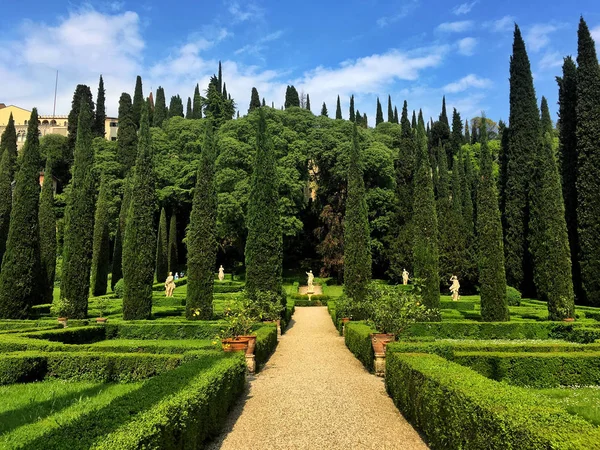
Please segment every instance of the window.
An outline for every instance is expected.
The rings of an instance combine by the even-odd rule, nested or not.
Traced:
[[[50,124],[54,126],[57,124],[56,120],[52,119],[54,120],[51,120]]]
[[[24,120],[24,125],[28,125],[28,120]]]
[[[113,122],[115,121],[109,123],[110,128],[111,127],[118,127],[118,122]]]
[[[67,121],[65,121],[63,126],[67,127],[65,126],[67,126]]]

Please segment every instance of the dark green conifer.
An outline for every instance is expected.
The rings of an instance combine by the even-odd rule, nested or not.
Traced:
[[[366,113],[364,113],[363,116],[362,122],[362,126],[365,128],[368,128],[368,118]]]
[[[52,159],[48,157],[46,163],[46,167],[44,173],[44,180],[40,198],[38,219],[39,217],[40,252],[41,270],[43,289],[42,287],[43,296],[40,303],[45,303],[50,304],[53,300],[53,291],[55,278],[57,245],[56,240],[56,218],[54,210],[54,186],[52,172]]]
[[[126,93],[122,93],[119,103],[119,127],[117,131],[117,136],[118,158],[122,165],[124,174],[128,173],[134,165],[137,151],[137,132],[134,120],[130,95]]]
[[[228,99],[229,98],[227,92],[226,87],[226,83],[223,83],[223,88],[222,95],[224,99]]]
[[[453,111],[452,130],[450,140],[450,145],[448,146],[447,153],[448,161],[452,161],[454,157],[458,155],[460,149],[463,143],[462,126],[462,120],[458,111],[454,107]]]
[[[125,179],[123,184],[124,192],[121,204],[119,218],[115,235],[111,282],[111,288],[114,292],[114,288],[117,282],[123,278],[122,259],[123,261],[123,241],[127,216],[131,195],[131,175],[126,178]]]
[[[388,96],[388,115],[387,120],[389,123],[393,123],[394,121],[394,110],[392,106],[391,96],[389,94]]]
[[[101,74],[99,82],[96,105],[96,111],[94,119],[93,131],[95,136],[104,138],[106,133],[105,128],[106,115],[105,102],[105,92],[103,79]]]
[[[309,111],[311,111],[310,98],[309,94],[307,94],[306,97],[306,109]]]
[[[355,122],[356,118],[355,114],[354,95],[352,95],[350,99],[349,114],[349,119],[351,122]]]
[[[455,236],[450,236],[451,226],[453,218],[450,194],[450,184],[449,175],[446,163],[447,157],[445,150],[442,146],[439,140],[436,148],[438,168],[437,166],[438,177],[436,206],[437,204],[438,232],[439,265],[443,283],[455,274],[453,247],[456,243],[451,238]]]
[[[168,239],[167,220],[164,206],[161,210],[158,230],[156,252],[156,278],[158,283],[164,283],[167,278],[169,270],[168,249]]]
[[[337,98],[336,109],[336,119],[343,119],[341,109],[340,97],[338,94]]]
[[[188,97],[187,103],[185,119],[192,119],[193,117],[192,101],[190,97]]]
[[[70,160],[72,161],[75,148],[79,117],[81,110],[82,100],[84,100],[89,114],[90,122],[92,122],[94,117],[94,104],[92,94],[90,88],[86,85],[78,84],[73,96],[72,107],[68,117],[67,132],[69,155]]]
[[[155,107],[152,92],[149,93],[151,94],[147,97],[146,102],[148,106],[149,119],[149,123],[152,127]]]
[[[469,119],[465,120],[464,137],[463,143],[468,144],[472,143],[471,142],[471,138],[469,130]]]
[[[142,81],[141,76],[137,75],[136,82],[133,99],[132,108],[133,119],[137,129],[139,129],[140,125],[141,112],[144,104],[144,99],[142,85]]]
[[[168,246],[168,271],[174,272],[177,268],[178,264],[178,250],[177,227],[177,220],[175,212],[172,212],[170,219],[169,227]]]
[[[186,301],[186,315],[187,319],[210,320],[213,314],[213,297],[214,273],[216,264],[217,244],[216,230],[217,222],[217,194],[215,184],[215,165],[216,153],[212,124],[208,124],[204,147],[201,152],[200,162],[196,179],[196,186],[194,191],[193,204],[186,240],[188,255],[188,285]]]
[[[196,85],[193,100],[193,118],[196,119],[201,119],[202,117],[202,100],[199,89],[199,85],[197,83]]]
[[[284,103],[285,109],[286,109],[290,107],[298,107],[300,106],[300,102],[298,93],[295,87],[293,85],[287,87],[285,101],[285,105]]]
[[[15,173],[17,157],[17,135],[13,117],[11,112],[6,128],[0,139],[0,266],[1,266],[8,236],[13,195],[12,191],[12,183]]]
[[[252,112],[255,109],[261,107],[261,105],[258,91],[254,86],[252,89],[251,95],[251,99],[248,111],[248,113]]]
[[[384,121],[383,116],[382,107],[379,98],[377,98],[376,117],[375,124],[378,125]]]
[[[171,99],[169,107],[168,116],[170,118],[178,116],[180,117],[184,117],[184,113],[183,104],[181,97],[178,95],[174,96],[172,96]]]
[[[93,248],[91,271],[91,287],[93,296],[101,296],[107,293],[108,276],[110,267],[110,239],[109,235],[110,215],[109,211],[110,193],[110,183],[105,175],[101,181],[100,186],[94,219]]]
[[[355,118],[355,122],[356,122],[358,126],[362,126],[363,118],[363,117],[359,110],[356,110]]]
[[[131,190],[131,197],[128,209],[123,244],[123,275],[124,283],[123,316],[124,320],[146,319],[150,317],[152,306],[152,287],[154,279],[154,265],[156,238],[154,227],[155,195],[155,184],[152,160],[152,148],[147,111],[145,107],[142,112],[138,151]]]
[[[264,97],[263,97],[261,106],[264,106],[262,107],[266,106],[266,103]]]
[[[321,111],[321,116],[328,117],[328,112],[325,101],[323,103]]]
[[[397,107],[394,107],[394,110],[393,123],[398,124],[399,124],[399,119],[398,114]]]
[[[157,90],[156,97],[156,102],[153,120],[153,127],[161,127],[164,121],[168,116],[168,111],[166,105],[165,93],[163,88],[159,86]],[[196,102],[196,96],[195,99]]]
[[[223,90],[223,85],[222,66],[221,61],[219,61],[218,69],[217,86],[217,90],[219,94],[222,94]]]
[[[411,127],[415,134],[416,134],[417,128],[417,120],[415,111],[413,110],[411,125]]]

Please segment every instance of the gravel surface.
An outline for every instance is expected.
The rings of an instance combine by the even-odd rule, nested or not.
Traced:
[[[232,411],[223,434],[210,445],[210,449],[382,449],[428,449],[418,434],[399,412],[385,391],[383,379],[368,373],[346,347],[343,338],[338,335],[325,307],[298,307],[287,332],[281,339],[276,351],[260,373],[251,379],[245,396]]]

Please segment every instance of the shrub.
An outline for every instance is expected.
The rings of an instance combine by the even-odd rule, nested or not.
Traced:
[[[588,344],[593,343],[600,338],[600,329],[588,327],[575,327],[566,337],[567,341],[583,344]]]
[[[43,379],[46,372],[46,361],[44,357],[38,354],[32,353],[14,353],[0,356],[0,385],[37,381]]]
[[[350,322],[346,324],[345,331],[345,343],[348,348],[365,367],[368,370],[372,372],[374,369],[374,353],[371,342],[371,333],[377,333],[377,331],[367,324],[360,322]]]
[[[87,327],[72,327],[61,329],[57,329],[38,331],[23,334],[22,336],[34,339],[41,339],[56,342],[61,342],[65,344],[85,344],[99,341],[105,339],[105,331],[104,327],[98,326],[91,326]]]
[[[521,293],[516,289],[510,286],[506,286],[506,296],[508,303],[509,306],[520,306],[521,302]]]
[[[213,339],[221,329],[221,322],[215,322],[203,321],[196,323],[172,323],[164,324],[143,322],[135,323],[109,323],[105,326],[107,339],[207,339]]]
[[[125,280],[121,279],[115,284],[114,289],[114,294],[115,298],[122,299],[124,294],[124,281]]]
[[[347,317],[353,320],[368,320],[372,318],[373,314],[373,305],[368,301],[366,297],[359,297],[355,299],[349,298],[345,294],[336,299],[336,307],[337,317],[341,319]]]
[[[257,366],[261,366],[266,363],[271,354],[274,352],[277,345],[277,328],[273,325],[264,325],[257,329],[254,333],[257,337],[255,350],[254,353]]]

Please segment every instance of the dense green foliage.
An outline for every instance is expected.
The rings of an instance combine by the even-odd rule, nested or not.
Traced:
[[[323,102],[320,115],[323,117],[328,117],[328,110],[325,102]]]
[[[202,117],[202,99],[200,93],[199,86],[200,85],[196,84],[193,100],[193,107],[192,118],[197,119],[201,119]]]
[[[71,110],[68,117],[67,133],[69,161],[73,162],[77,136],[79,117],[82,111],[82,105],[84,105],[92,121],[94,114],[94,104],[92,94],[89,86],[80,84],[76,88],[73,96]]]
[[[96,110],[94,118],[93,131],[94,136],[104,138],[106,133],[105,126],[106,115],[105,98],[105,92],[103,79],[101,74],[99,82],[96,105]]]
[[[379,98],[377,98],[376,113],[376,117],[375,122],[376,126],[384,122],[382,107],[380,102]]]
[[[193,118],[193,114],[192,101],[191,97],[188,97],[186,109],[185,119],[191,119]]]
[[[161,127],[164,121],[168,116],[168,110],[166,105],[166,101],[164,89],[160,85],[157,89],[155,106],[154,110],[153,121],[153,127]],[[193,100],[196,102],[196,95]],[[120,127],[122,125],[119,123]],[[196,106],[196,103],[193,104]],[[193,111],[196,113],[196,110]]]
[[[168,118],[177,117],[184,117],[184,108],[182,98],[178,95],[176,95],[171,97],[171,98],[168,110]]]
[[[132,115],[134,123],[137,129],[141,128],[140,127],[140,123],[143,106],[145,102],[144,100],[142,82],[141,76],[137,75],[133,99],[132,106]]]
[[[168,232],[166,214],[164,207],[161,209],[158,228],[156,250],[156,280],[160,283],[164,283],[168,275],[169,270],[168,249]]]
[[[293,85],[291,86],[287,86],[286,90],[284,107],[287,109],[288,108],[293,106],[298,107],[300,107],[300,102],[299,95],[295,87]]]
[[[374,328],[363,322],[357,322],[351,321],[346,324],[344,334],[345,343],[348,348],[354,355],[364,366],[368,371],[372,372],[374,369],[374,352],[371,340],[371,333],[378,333]]]
[[[252,88],[250,104],[249,106],[248,113],[251,113],[254,109],[262,107],[261,106],[259,94],[256,88],[254,87]]]
[[[12,112],[6,127],[0,139],[0,266],[2,263],[2,259],[5,251],[9,230],[10,217],[12,205],[12,188],[11,184],[13,180],[17,157],[17,137]]]
[[[120,98],[118,116],[119,125],[117,133],[118,154],[118,158],[122,165],[124,174],[127,174],[135,163],[137,144],[137,132],[132,109],[131,98],[129,94],[123,93]]]
[[[175,212],[173,212],[170,218],[169,228],[168,247],[168,271],[172,272],[176,270],[178,265],[179,260],[177,230],[177,218]]]
[[[43,288],[43,303],[52,303],[55,277],[57,252],[56,233],[56,218],[54,208],[54,198],[52,168],[52,158],[47,158],[46,167],[44,173],[44,180],[41,192],[39,206],[39,213],[38,215],[39,221],[40,253],[41,269],[41,273]]]
[[[98,296],[105,295],[107,291],[108,275],[110,266],[109,213],[110,187],[107,177],[103,177],[101,181],[96,207],[94,219],[93,246],[93,250],[91,268],[91,287],[93,296]]]
[[[123,278],[122,264],[123,248],[123,241],[127,216],[131,195],[131,178],[129,177],[124,180],[124,193],[122,198],[118,220],[115,232],[115,237],[112,266],[111,287],[114,291],[117,282]]]
[[[337,98],[336,108],[336,112],[335,119],[343,119],[341,110],[341,106],[339,94]]]

